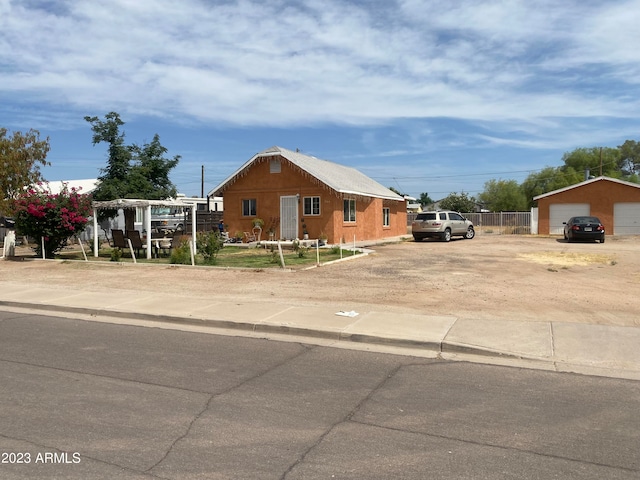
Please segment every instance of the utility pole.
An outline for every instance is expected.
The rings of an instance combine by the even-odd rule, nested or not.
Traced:
[[[600,176],[604,175],[603,174],[602,156],[602,152],[603,148],[601,146],[600,148]]]
[[[201,198],[204,198],[204,165],[202,165],[201,168]]]

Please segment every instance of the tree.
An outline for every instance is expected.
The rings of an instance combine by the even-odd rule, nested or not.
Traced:
[[[120,128],[124,123],[117,112],[109,112],[105,117],[105,122],[95,117],[84,116],[84,119],[91,124],[93,132],[93,145],[104,142],[109,144],[107,166],[100,170],[101,174],[98,178],[100,183],[93,193],[94,200],[103,201],[121,198],[133,198],[128,196],[130,191],[129,178],[131,171],[131,152],[124,142],[125,134],[120,132]]]
[[[429,205],[434,203],[434,201],[429,197],[428,193],[424,192],[422,194],[421,192],[419,199],[419,203],[423,206]]]
[[[44,238],[45,257],[50,258],[65,245],[69,237],[82,231],[85,227],[92,210],[90,196],[81,194],[75,189],[68,190],[66,184],[59,194],[33,188],[23,191],[13,201],[16,229],[22,234],[33,238],[36,242],[36,252],[37,256],[42,256],[42,239]]]
[[[97,117],[86,116],[85,120],[90,123],[93,131],[93,145],[103,142],[109,144],[107,166],[101,170],[100,183],[93,193],[94,200],[103,201],[112,200],[120,198],[134,198],[154,200],[164,199],[176,196],[176,188],[169,178],[170,171],[178,164],[180,157],[176,156],[172,159],[165,159],[167,149],[161,145],[159,135],[155,134],[151,143],[147,143],[142,146],[134,145],[128,146],[124,143],[125,135],[119,130],[124,124],[117,112],[111,112],[105,115],[105,121],[101,120]],[[133,210],[125,210],[125,222],[128,229],[133,229]],[[114,210],[101,210],[100,219],[114,217],[118,212]]]
[[[633,140],[626,140],[623,145],[619,146],[620,160],[619,166],[623,174],[631,176],[637,179],[631,181],[637,181],[638,175],[640,175],[640,143]]]
[[[11,210],[11,200],[16,198],[27,187],[43,180],[39,167],[51,165],[46,160],[46,156],[50,149],[49,138],[40,141],[40,133],[36,130],[31,129],[25,134],[18,131],[9,136],[7,129],[0,127],[0,211]]]
[[[522,211],[528,209],[528,203],[523,190],[516,180],[490,180],[484,184],[484,190],[479,196],[479,201],[483,204],[486,209],[496,212],[505,211]]]
[[[152,199],[160,200],[176,196],[177,192],[176,188],[169,178],[169,173],[178,163],[181,157],[176,155],[171,159],[163,158],[168,150],[160,144],[159,134],[155,134],[151,143],[145,144],[141,147],[137,145],[133,145],[130,149],[135,163],[132,168],[132,183],[135,182],[135,186],[137,190],[137,198]]]
[[[465,213],[472,212],[476,211],[476,205],[474,197],[470,197],[464,192],[458,194],[454,192],[450,194],[444,199],[440,201],[440,208],[447,210],[452,210]]]
[[[564,154],[562,158],[565,165],[559,168],[565,173],[574,177],[577,183],[585,179],[585,175],[587,170],[591,176],[603,175],[616,178],[620,178],[623,174],[620,167],[621,162],[620,157],[620,152],[617,148],[601,147],[593,147],[589,148],[578,148],[570,152]]]

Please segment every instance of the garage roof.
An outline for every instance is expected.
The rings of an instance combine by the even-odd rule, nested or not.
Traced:
[[[533,199],[534,201],[543,198],[557,194],[593,183],[600,181],[608,181],[640,189],[640,184],[638,184],[609,177],[604,176],[600,176],[582,182],[549,192],[536,196]]]

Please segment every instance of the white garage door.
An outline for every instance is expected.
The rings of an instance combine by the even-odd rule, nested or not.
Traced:
[[[640,203],[636,202],[637,203],[618,203],[614,204],[614,229],[613,233],[616,235],[640,235]]]
[[[586,216],[590,215],[590,204],[554,204],[550,205],[549,220],[549,233],[552,235],[562,235],[564,232],[564,227],[563,222],[567,222],[571,217],[578,216]]]

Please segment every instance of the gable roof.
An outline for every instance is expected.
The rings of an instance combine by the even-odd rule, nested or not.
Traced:
[[[337,192],[344,194],[349,194],[400,201],[404,201],[404,198],[355,169],[311,156],[274,146],[255,155],[219,185],[209,192],[208,196],[221,195],[223,191],[240,177],[256,162],[271,157],[283,157],[301,170]]]
[[[533,197],[533,201],[543,198],[557,194],[593,183],[600,181],[608,181],[636,188],[640,188],[640,184],[630,182],[609,177],[604,176],[601,176],[586,180],[582,182],[559,189],[549,192]]]

